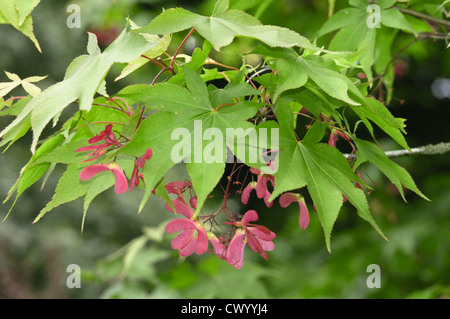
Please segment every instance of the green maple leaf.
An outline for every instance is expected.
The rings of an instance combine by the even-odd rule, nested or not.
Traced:
[[[368,4],[365,0],[357,1],[349,1],[353,7],[345,8],[338,11],[325,22],[318,32],[318,38],[333,31],[339,30],[334,36],[330,44],[329,49],[333,51],[362,51],[362,55],[360,59],[360,64],[367,77],[370,84],[372,81],[372,68],[375,62],[376,50],[383,43],[376,40],[376,35],[381,30],[377,28],[369,28],[366,24],[371,13],[366,11]],[[377,1],[380,8],[379,16],[381,25],[385,27],[382,32],[390,33],[396,29],[411,33],[417,36],[417,32],[411,25],[399,9],[389,8],[397,1],[387,0],[385,1]],[[384,51],[384,54],[389,54]]]
[[[64,80],[51,86],[32,99],[23,109],[13,122],[8,125],[0,134],[1,138],[9,131],[22,122],[23,119],[31,115],[31,126],[33,130],[33,139],[31,147],[32,152],[34,152],[41,133],[46,125],[53,119],[57,119],[63,110],[71,103],[78,100],[81,110],[90,110],[94,97],[97,91],[101,91],[103,82],[106,75],[109,70],[114,63],[126,63],[134,60],[142,54],[158,44],[160,40],[153,42],[147,41],[144,36],[138,33],[132,33],[126,28],[119,36],[104,52],[100,52],[95,35],[90,33],[87,47],[88,55],[83,55],[78,57],[71,63],[66,72]]]
[[[350,167],[342,154],[336,149],[326,144],[317,143],[320,136],[315,133],[305,137],[302,141],[298,141],[294,131],[292,116],[292,109],[281,100],[279,105],[277,114],[280,128],[280,139],[279,166],[275,176],[275,187],[270,200],[285,192],[306,187],[312,198],[324,231],[327,249],[331,251],[330,240],[332,230],[343,202],[343,194],[357,210],[359,216],[368,221],[382,237],[386,238],[373,219],[371,215],[365,195],[361,189],[355,187],[354,182],[362,183]]]
[[[198,73],[184,66],[186,88],[169,83],[160,83],[152,86],[144,85],[136,85],[125,88],[117,95],[129,98],[152,109],[161,111],[143,121],[132,140],[120,152],[140,156],[149,147],[153,147],[153,155],[144,171],[144,177],[146,184],[146,193],[140,207],[141,211],[152,190],[170,168],[176,164],[172,159],[172,150],[180,142],[172,137],[174,130],[180,129],[194,137],[194,141],[190,146],[187,156],[186,165],[198,198],[197,212],[201,210],[206,198],[218,183],[223,174],[226,160],[226,147],[235,148],[234,140],[225,139],[227,129],[233,128],[246,130],[254,126],[246,120],[254,116],[261,104],[251,102],[236,102],[234,98],[242,95],[255,94],[260,94],[247,84],[234,86],[220,90],[212,87],[208,88]],[[197,143],[209,129],[218,129],[221,133],[222,141],[217,141],[222,148],[217,150],[221,157],[209,162],[201,156],[209,151],[209,143],[205,140],[201,144]]]
[[[41,81],[48,76],[36,76],[28,77],[24,79],[20,79],[18,75],[4,71],[6,75],[11,81],[9,82],[0,82],[0,98],[3,97],[15,88],[20,85],[24,88],[25,91],[32,96],[38,95],[41,91],[41,89],[32,83]]]
[[[403,187],[411,190],[424,199],[429,200],[417,187],[414,181],[408,172],[402,167],[397,164],[387,157],[385,153],[374,143],[356,138],[354,141],[357,147],[357,163],[354,165],[359,165],[367,161],[374,165],[396,186],[403,199],[406,201],[404,194]]]
[[[29,0],[25,1],[15,0],[0,0],[0,23],[6,23],[11,24],[15,28],[21,32],[31,40],[35,45],[39,52],[42,52],[39,44],[33,32],[33,21],[31,15],[32,10],[37,6],[40,0]]]
[[[291,30],[276,26],[262,25],[260,21],[254,17],[240,10],[228,10],[228,1],[219,1],[216,5],[212,16],[203,16],[186,10],[182,8],[172,8],[165,11],[151,21],[150,24],[136,31],[157,34],[165,34],[178,32],[190,28],[194,27],[199,34],[210,42],[217,51],[223,47],[230,44],[233,40],[237,36],[257,39],[270,46],[275,47],[292,47],[296,46],[306,48],[313,50],[321,50],[309,42],[306,38]]]
[[[171,40],[171,35],[163,35],[161,40],[157,35],[149,34],[142,34],[147,40],[149,42],[154,42],[158,44],[154,46],[140,56],[133,60],[128,63],[122,71],[120,75],[114,80],[117,81],[127,76],[136,70],[144,65],[149,62],[149,58],[153,59],[159,56],[165,52],[170,44]],[[130,21],[131,29],[138,29],[139,27],[134,22]]]
[[[406,133],[404,127],[405,126],[400,119],[394,117],[387,108],[387,107],[377,100],[373,98],[366,97],[361,100],[361,106],[352,108],[352,109],[362,120],[369,131],[375,140],[374,131],[372,125],[369,120],[376,124],[379,127],[402,147],[406,149],[410,149],[408,145],[403,134]]]
[[[16,182],[9,191],[7,198],[2,202],[5,203],[12,196],[15,191],[17,191],[15,200],[7,214],[4,219],[6,219],[13,208],[18,199],[24,191],[32,185],[44,175],[46,171],[51,167],[51,163],[47,162],[42,162],[38,163],[38,161],[42,156],[51,151],[60,145],[64,140],[64,136],[60,134],[48,139],[45,143],[44,142],[41,146],[37,151],[31,158],[27,164],[21,169],[20,175]]]
[[[86,159],[86,153],[80,152],[76,152],[76,150],[88,144],[88,139],[92,136],[91,127],[98,134],[100,131],[99,127],[104,127],[104,122],[122,123],[131,118],[123,112],[94,105],[89,112],[83,111],[78,112],[64,124],[60,131],[45,140],[36,151],[28,162],[21,170],[18,178],[16,182],[10,190],[7,197],[3,203],[9,200],[16,190],[17,193],[14,202],[5,218],[9,215],[18,199],[22,193],[46,174],[46,178],[50,174],[56,164],[69,164],[69,167],[75,167],[80,168],[88,165],[88,163],[84,163],[78,166],[77,165]],[[87,190],[82,184],[74,171],[72,176],[69,182],[62,182],[57,189],[53,200],[41,212],[39,219],[49,211],[65,202],[73,200],[71,196],[77,193],[65,187],[71,185],[80,189]],[[85,199],[84,212],[83,216],[85,216],[87,209],[94,198],[103,191],[114,185],[114,178],[108,177],[104,177],[108,179],[108,183],[101,182],[102,187],[99,189],[94,185],[89,187]],[[30,97],[18,101],[16,104],[29,102]],[[86,125],[88,122],[103,121],[96,125]],[[123,126],[114,124],[113,129],[118,130]],[[9,140],[6,135],[0,144],[1,145]],[[103,97],[95,100],[99,102],[105,102]],[[67,179],[69,173],[65,173],[65,179]],[[13,108],[10,112],[18,113]],[[18,136],[12,136],[13,140],[18,138]],[[123,163],[129,166],[128,162]],[[46,181],[44,178],[43,187]],[[105,161],[110,160],[106,157]]]
[[[277,69],[280,74],[274,99],[284,92],[290,89],[295,89],[306,85],[308,78],[312,81],[321,89],[330,96],[353,106],[360,104],[349,97],[349,91],[357,95],[362,98],[362,96],[354,84],[343,75],[335,70],[336,66],[328,67],[331,60],[321,57],[313,55],[309,55],[305,57],[299,56],[296,54],[292,54],[279,58],[277,62]]]
[[[61,205],[82,197],[84,198],[84,205],[82,230],[87,210],[90,204],[96,196],[113,186],[115,182],[114,176],[109,172],[102,172],[97,174],[87,182],[81,181],[79,175],[82,168],[86,167],[86,163],[69,164],[66,170],[59,181],[52,199],[40,212],[33,222],[34,223],[38,222],[43,216],[53,209]],[[135,162],[132,159],[120,159],[116,162],[129,176]]]

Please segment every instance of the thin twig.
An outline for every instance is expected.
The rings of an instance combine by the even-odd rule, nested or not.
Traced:
[[[173,65],[177,56],[179,53],[181,49],[184,45],[188,39],[192,34],[195,30],[195,27],[193,27],[183,41],[180,45],[172,58],[171,62],[170,63],[170,68],[173,69]]]
[[[156,75],[151,84],[152,86],[156,83],[157,79],[161,76],[162,72],[163,74],[164,72],[170,70],[167,68],[162,69],[157,75]]]
[[[157,65],[162,69],[166,68],[164,67],[166,66],[164,66],[156,60],[149,57],[145,55],[141,55],[141,57],[145,58]]]
[[[88,125],[96,124],[111,124],[124,125],[124,123],[120,122],[103,121],[97,121],[93,122],[89,123],[90,124]],[[75,131],[83,127],[87,126],[88,124],[83,124],[81,125],[76,127],[73,131]]]
[[[125,110],[121,108],[115,106],[99,103],[92,103],[92,105],[102,106],[105,107],[113,109],[124,112],[125,113],[128,115],[130,114]]]
[[[401,150],[385,151],[385,155],[390,158],[411,155],[430,155],[443,154],[450,151],[450,143],[445,143],[443,142],[438,144],[431,144],[419,147],[413,148],[410,150]],[[358,155],[353,153],[351,154],[344,154],[344,157],[350,160],[356,160]]]
[[[188,39],[192,34],[194,32],[195,28],[193,27],[185,38],[179,46],[171,60],[170,65],[171,66],[165,67],[156,75],[151,84],[152,85],[154,85],[159,77],[166,71],[170,71],[171,73],[175,75],[176,73],[173,67],[175,60],[181,49],[184,45]]]
[[[15,96],[14,98],[14,96],[4,101],[4,103],[8,103],[7,102],[12,100],[25,98],[27,96]]]
[[[448,28],[450,28],[450,21],[443,20],[426,14],[415,11],[414,10],[397,7],[392,7],[402,12],[419,18],[433,22],[439,24],[446,26]]]
[[[117,99],[123,102],[127,108],[128,110],[127,114],[129,115],[133,115],[131,114],[133,113],[130,107],[127,102],[123,99],[118,97],[112,97],[107,101],[111,101],[117,105],[121,108],[123,107],[120,104],[114,100]]]
[[[141,111],[140,116],[138,120],[138,122],[135,128],[132,136],[134,136],[134,135],[139,127],[143,117],[143,115],[145,112],[146,107],[144,106],[143,106]]]

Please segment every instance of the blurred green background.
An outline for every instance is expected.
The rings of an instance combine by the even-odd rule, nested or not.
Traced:
[[[259,212],[261,224],[266,225],[277,234],[274,251],[269,253],[270,261],[265,261],[247,248],[243,270],[237,270],[216,257],[208,254],[181,259],[170,247],[171,236],[163,232],[170,215],[159,198],[152,198],[142,213],[136,214],[141,195],[138,191],[118,196],[110,190],[95,200],[88,211],[84,232],[80,232],[82,213],[82,201],[75,201],[55,209],[36,224],[30,223],[50,199],[63,168],[58,167],[42,191],[38,182],[23,195],[6,221],[0,224],[0,298],[449,298],[450,291],[450,152],[444,155],[403,157],[395,160],[410,172],[419,187],[432,201],[428,202],[407,193],[408,203],[403,202],[395,188],[375,169],[366,166],[366,173],[377,185],[369,200],[375,219],[390,240],[386,242],[347,205],[341,212],[332,235],[332,254],[326,251],[322,228],[311,206],[311,222],[306,231],[298,228],[298,210],[293,205],[282,210],[277,203],[269,210],[258,201],[247,206]],[[33,13],[35,34],[44,52],[39,54],[30,40],[8,25],[0,25],[0,69],[15,73],[22,77],[48,74],[48,78],[37,84],[43,89],[62,79],[65,69],[74,58],[85,53],[88,31],[97,33],[101,47],[106,47],[124,27],[127,15],[139,25],[145,25],[164,8],[180,6],[201,14],[210,14],[215,1],[109,0],[80,0],[82,29],[69,29],[66,25],[68,1],[42,0]],[[413,45],[398,58],[404,74],[396,80],[394,98],[389,110],[397,117],[407,118],[408,141],[411,147],[450,141],[448,125],[450,102],[450,55],[443,42],[423,41]],[[263,23],[288,27],[311,39],[328,16],[328,1],[265,0],[261,1],[230,1],[232,5],[256,15]],[[29,157],[30,134],[0,156],[0,193],[3,200]],[[131,83],[150,83],[158,70],[149,65],[120,81],[113,81],[121,69],[114,66],[107,78],[108,93],[113,93]],[[234,54],[250,49],[251,41],[239,40],[214,57],[219,61],[237,66],[242,62]],[[81,269],[81,288],[69,289],[66,284],[69,264],[78,264]],[[369,289],[366,284],[370,264],[379,264],[381,271],[381,288]],[[177,167],[168,178],[181,180],[187,176],[182,167]],[[405,35],[397,38],[393,49],[403,47],[411,38]],[[0,206],[2,220],[11,206],[10,202]],[[172,53],[185,34],[181,33],[174,37]],[[188,51],[198,45],[194,35],[186,47]],[[239,211],[240,200],[236,195],[231,204]],[[388,150],[396,146],[380,139]],[[6,119],[0,119],[0,128],[7,124]],[[2,71],[0,82],[8,80]],[[337,9],[346,2],[338,0]],[[19,88],[11,94],[21,95]]]

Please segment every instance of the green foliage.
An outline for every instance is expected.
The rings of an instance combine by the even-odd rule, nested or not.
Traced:
[[[41,52],[40,46],[33,32],[33,21],[31,15],[31,13],[35,7],[39,4],[40,0],[31,0],[27,1],[13,0],[0,0],[0,24],[10,24],[19,31],[29,38],[35,45],[39,52]]]
[[[132,61],[157,44],[159,40],[155,42],[148,42],[142,35],[132,33],[128,30],[124,30],[120,36],[101,54],[99,46],[98,48],[97,40],[94,34],[90,34],[87,49],[89,55],[83,55],[75,59],[67,69],[65,79],[50,87],[30,101],[13,122],[0,133],[2,137],[26,118],[30,117],[34,136],[31,150],[34,152],[40,136],[45,126],[53,119],[57,119],[63,110],[71,103],[78,100],[80,110],[90,110],[95,93],[101,89],[101,85],[108,71],[114,63],[126,63]]]
[[[307,190],[324,232],[326,247],[331,252],[331,234],[346,199],[352,205],[360,217],[370,223],[383,238],[387,239],[372,216],[358,167],[367,161],[376,166],[398,189],[404,199],[403,186],[427,200],[408,172],[386,156],[377,141],[376,128],[404,148],[409,149],[405,138],[404,119],[396,118],[383,103],[383,95],[377,101],[369,91],[374,85],[385,85],[388,91],[386,101],[391,101],[394,71],[390,45],[399,33],[417,38],[417,17],[406,18],[404,11],[392,7],[396,1],[380,1],[381,29],[366,27],[369,14],[366,1],[349,1],[351,7],[342,9],[328,19],[318,33],[319,38],[336,31],[327,48],[320,48],[293,30],[273,25],[264,25],[249,13],[230,7],[228,0],[218,0],[210,16],[201,15],[182,8],[168,8],[141,29],[131,22],[102,53],[94,33],[89,33],[86,55],[79,56],[68,66],[64,79],[39,93],[30,83],[40,79],[34,76],[23,80],[7,72],[12,84],[2,86],[4,95],[21,83],[31,96],[14,103],[2,102],[2,115],[16,116],[1,132],[2,145],[14,143],[32,129],[31,159],[23,168],[16,183],[10,190],[7,200],[17,191],[15,203],[23,192],[59,164],[68,165],[59,181],[52,199],[33,221],[38,222],[48,211],[83,196],[83,220],[93,199],[117,183],[110,172],[103,172],[85,182],[80,179],[80,172],[88,166],[85,154],[76,151],[89,144],[88,140],[104,131],[105,124],[113,124],[113,131],[119,142],[90,164],[103,164],[117,162],[130,180],[137,160],[151,147],[154,154],[143,169],[143,196],[138,211],[142,211],[153,191],[171,206],[171,200],[163,187],[165,176],[177,163],[169,159],[178,143],[173,138],[173,130],[180,129],[192,136],[214,129],[221,133],[220,146],[214,151],[221,154],[219,161],[196,161],[196,157],[211,151],[208,143],[189,142],[188,153],[183,159],[197,199],[194,220],[203,211],[208,198],[225,175],[227,147],[237,156],[237,141],[225,138],[227,129],[261,129],[266,125],[280,130],[279,148],[272,144],[264,150],[278,153],[275,162],[278,170],[272,174],[275,180],[271,201],[286,192]],[[243,38],[256,45],[250,53],[261,55],[267,74],[260,75],[257,67],[250,66],[245,62],[238,68],[216,62],[209,57],[214,49],[217,53],[237,39]],[[113,65],[125,64],[116,81],[143,67],[150,59],[162,69],[150,84],[135,84],[127,86],[115,94],[107,94],[105,78]],[[0,22],[8,21],[35,41],[29,29],[18,28],[30,20],[32,6],[20,8],[13,1],[2,7]],[[326,134],[335,135],[338,130],[357,154],[357,162],[347,161],[342,152],[325,139]],[[75,101],[79,107],[61,126],[42,141],[43,132],[50,122],[57,126],[62,114]],[[204,41],[202,49],[197,48],[182,60],[180,50],[194,31]],[[169,52],[174,34],[189,29],[189,33],[172,56]],[[358,125],[362,122],[374,142],[363,139],[364,134]],[[209,81],[225,79],[228,83],[221,88]],[[131,244],[138,251],[145,243],[144,238]],[[208,68],[208,63],[223,67],[226,71]],[[244,143],[246,154],[252,150],[252,143]],[[160,76],[164,73],[172,75],[168,80],[162,82]],[[257,166],[246,158],[243,163],[249,167]],[[385,49],[389,53],[384,57],[377,58]],[[331,12],[336,2],[329,1]],[[135,256],[134,250],[125,259]],[[249,52],[239,52],[243,58]]]
[[[226,128],[242,128],[246,129],[252,125],[245,121],[254,116],[260,106],[256,103],[246,102],[237,103],[231,106],[218,107],[232,102],[235,96],[255,94],[260,94],[251,88],[249,84],[242,83],[239,90],[232,86],[220,90],[213,88],[208,90],[200,76],[189,68],[185,66],[184,71],[187,89],[168,83],[163,83],[152,86],[139,85],[127,88],[118,93],[118,96],[132,98],[134,102],[143,104],[150,108],[154,108],[177,114],[177,116],[161,113],[153,115],[147,120],[143,122],[132,141],[122,150],[134,155],[141,154],[149,147],[163,150],[150,159],[150,169],[144,172],[144,176],[149,175],[147,182],[147,198],[156,184],[175,163],[167,160],[177,142],[170,137],[175,129],[185,129],[193,135],[195,134],[194,130],[205,130],[215,128],[219,130],[226,136]],[[214,188],[222,176],[225,166],[226,147],[228,143],[223,143],[221,152],[224,157],[220,159],[220,163],[189,163],[194,160],[190,158],[187,167],[198,197],[197,211],[200,211],[206,198]],[[193,145],[195,151],[203,155],[207,144],[197,146]],[[201,121],[201,128],[195,125],[195,121]]]
[[[230,44],[236,36],[243,37],[247,37],[257,39],[270,46],[279,47],[291,47],[296,46],[311,49],[316,49],[308,40],[292,30],[275,26],[266,26],[261,24],[259,20],[248,14],[243,11],[237,10],[226,10],[228,7],[228,1],[220,1],[210,17],[203,16],[193,13],[181,8],[168,9],[154,19],[149,25],[137,31],[155,34],[163,34],[179,32],[189,28],[195,28],[200,35],[211,43],[218,52],[221,48]]]

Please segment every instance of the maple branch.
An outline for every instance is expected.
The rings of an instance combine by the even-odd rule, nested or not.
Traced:
[[[445,20],[434,17],[426,14],[409,9],[402,8],[398,7],[393,7],[396,9],[397,9],[402,12],[419,18],[433,22],[439,24],[443,25],[449,28],[450,26],[450,21]]]
[[[450,151],[450,142],[446,143],[442,142],[437,144],[429,144],[424,146],[413,148],[410,150],[400,150],[386,151],[385,154],[388,158],[399,157],[409,155],[430,155],[443,154]],[[356,154],[343,154],[349,160],[356,160],[357,156]]]
[[[192,34],[195,30],[195,27],[193,27],[182,42],[179,46],[177,50],[172,58],[171,62],[170,63],[170,68],[173,69],[173,67],[175,60],[181,49],[184,45],[188,39]]]
[[[156,60],[149,57],[145,55],[141,55],[141,57],[145,58],[157,65],[162,69],[166,68],[168,66],[165,66],[160,63]]]
[[[175,75],[176,73],[174,70],[173,66],[175,62],[175,60],[181,49],[184,45],[188,39],[192,34],[195,30],[194,26],[179,46],[171,60],[170,65],[171,66],[165,67],[156,75],[151,84],[153,86],[161,75],[163,73],[166,71],[168,71]],[[145,56],[141,56],[146,58],[150,59],[149,58]],[[158,63],[159,66],[162,67],[162,65]],[[151,61],[155,62],[157,61],[153,60]]]

